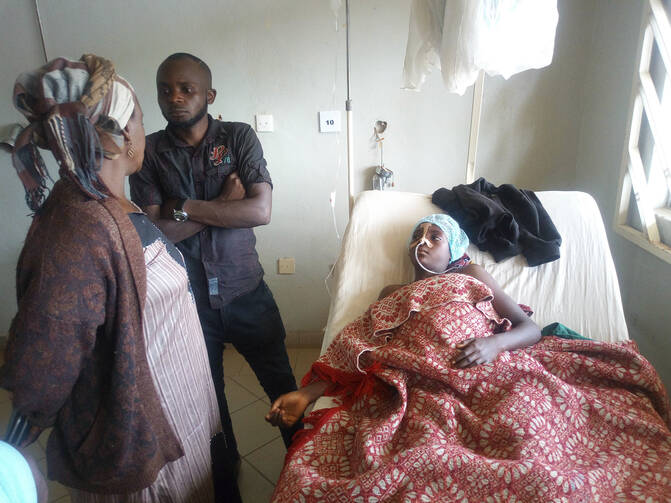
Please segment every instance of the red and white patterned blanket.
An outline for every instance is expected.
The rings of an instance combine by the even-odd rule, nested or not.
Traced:
[[[361,317],[346,327],[305,377],[304,383],[319,377],[332,383],[328,393],[340,397],[342,406],[316,411],[304,419],[308,428],[298,435],[291,447],[272,500],[279,502],[348,502],[417,501],[502,502],[671,501],[671,443],[669,400],[657,373],[638,352],[633,342],[618,344],[547,337],[530,348],[500,354],[495,362],[467,369],[455,369],[451,364],[458,342],[471,337],[485,337],[510,326],[508,320],[500,319],[491,304],[491,290],[479,281],[463,274],[448,274],[413,283],[376,303]]]

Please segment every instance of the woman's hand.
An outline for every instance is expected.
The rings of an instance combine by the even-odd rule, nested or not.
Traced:
[[[470,338],[456,345],[462,351],[454,360],[455,367],[460,368],[466,368],[485,363],[493,362],[501,351],[501,349],[495,336],[479,338]]]
[[[288,428],[294,425],[303,415],[307,407],[311,403],[310,396],[301,388],[300,390],[290,392],[283,395],[276,399],[272,405],[270,411],[266,414],[265,419],[274,426],[278,426],[284,428]]]

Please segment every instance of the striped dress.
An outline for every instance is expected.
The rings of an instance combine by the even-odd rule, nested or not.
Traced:
[[[142,240],[147,271],[147,295],[143,317],[144,338],[150,370],[165,414],[186,452],[183,457],[163,467],[153,485],[138,492],[122,495],[95,494],[71,489],[71,501],[77,503],[182,503],[210,503],[214,501],[210,448],[210,439],[221,430],[220,419],[205,346],[193,296],[190,289],[183,259],[179,252],[151,222],[144,214],[135,213],[129,215]]]

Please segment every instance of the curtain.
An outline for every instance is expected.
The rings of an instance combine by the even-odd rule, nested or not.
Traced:
[[[420,90],[427,74],[434,68],[441,69],[445,85],[449,91],[462,95],[468,87],[474,83],[481,69],[491,75],[501,75],[506,79],[516,73],[533,68],[540,68],[550,64],[553,56],[555,35],[558,18],[557,0],[412,0],[409,31],[403,74],[403,89]]]

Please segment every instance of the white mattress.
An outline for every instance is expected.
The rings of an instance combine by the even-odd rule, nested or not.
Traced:
[[[537,192],[538,197],[550,215],[563,240],[559,260],[536,267],[529,267],[521,255],[496,264],[491,256],[472,245],[467,249],[474,262],[483,265],[513,299],[534,309],[533,318],[540,327],[558,321],[587,337],[612,342],[628,340],[628,334],[623,312],[619,287],[600,212],[593,198],[583,192]],[[406,246],[412,226],[422,217],[442,210],[432,204],[429,195],[388,191],[366,191],[358,195],[343,241],[342,249],[334,271],[332,299],[322,349],[322,353],[341,329],[364,312],[377,297],[381,289],[388,284],[410,282],[414,277]]]

